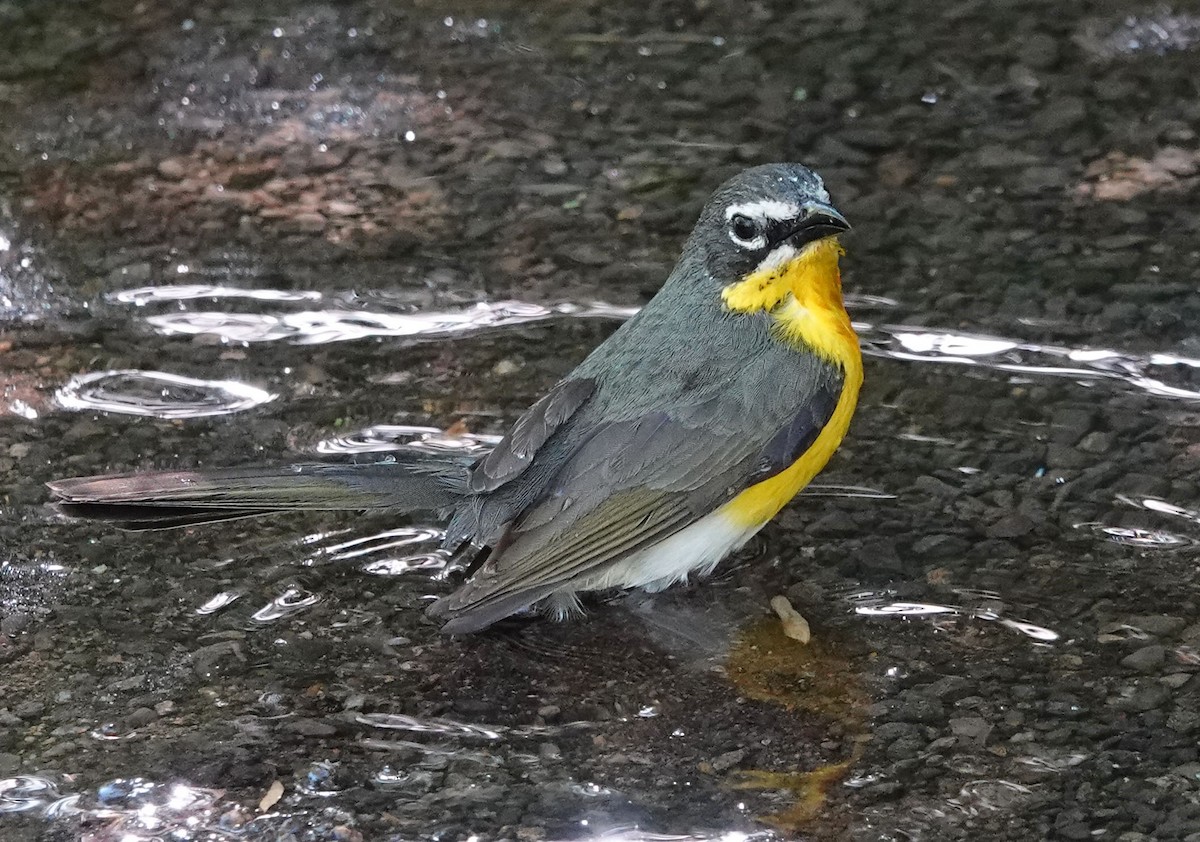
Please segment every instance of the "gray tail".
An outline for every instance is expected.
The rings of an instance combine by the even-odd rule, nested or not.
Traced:
[[[136,473],[65,479],[47,483],[62,511],[68,515],[111,522],[130,530],[161,529],[293,511],[386,509],[400,511],[438,511],[452,508],[461,496],[469,461],[461,457],[419,456],[405,455],[365,464],[314,463],[267,467]]]

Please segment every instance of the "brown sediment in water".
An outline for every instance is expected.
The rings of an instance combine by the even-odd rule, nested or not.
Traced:
[[[836,815],[823,815],[829,788],[843,779],[861,755],[868,737],[863,720],[868,700],[861,684],[859,671],[833,639],[817,637],[806,645],[786,636],[782,622],[774,617],[757,622],[738,637],[726,662],[726,672],[734,686],[749,698],[782,706],[785,710],[810,714],[837,723],[851,749],[846,759],[807,770],[737,770],[727,782],[733,789],[791,791],[796,802],[786,810],[756,817],[762,822],[785,831],[812,830],[819,818],[825,830],[842,823]]]

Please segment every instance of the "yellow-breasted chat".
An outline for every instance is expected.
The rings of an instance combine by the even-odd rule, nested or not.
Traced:
[[[471,633],[533,605],[561,619],[575,612],[582,592],[618,588],[657,590],[709,571],[756,533],[825,466],[847,431],[863,379],[859,344],[842,301],[837,234],[849,228],[815,173],[799,164],[770,164],[746,170],[720,186],[706,204],[675,267],[656,296],[520,417],[493,451],[477,460],[404,453],[370,464],[331,463],[129,474],[59,480],[49,485],[68,513],[116,521],[129,528],[159,528],[294,510],[377,509],[440,511],[450,517],[443,546],[468,563],[469,576],[458,589],[429,608],[448,633]]]

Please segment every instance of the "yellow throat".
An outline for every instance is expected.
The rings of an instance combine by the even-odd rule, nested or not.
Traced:
[[[788,468],[769,479],[748,488],[721,509],[738,525],[756,529],[767,522],[823,469],[843,439],[856,406],[863,376],[859,342],[843,303],[838,259],[844,252],[835,238],[829,237],[810,243],[772,265],[761,267],[743,279],[722,289],[722,299],[727,309],[739,313],[768,312],[773,317],[779,340],[818,355],[844,370],[844,381],[840,396],[831,417],[811,446]]]

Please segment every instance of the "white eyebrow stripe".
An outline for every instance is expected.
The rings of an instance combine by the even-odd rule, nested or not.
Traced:
[[[726,210],[725,215],[727,221],[740,214],[754,219],[780,221],[795,219],[800,213],[801,208],[798,204],[776,200],[766,199],[729,206]]]

